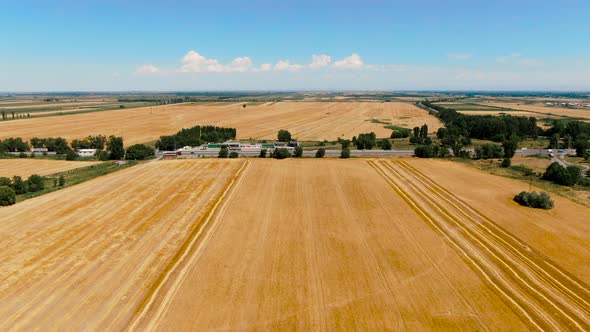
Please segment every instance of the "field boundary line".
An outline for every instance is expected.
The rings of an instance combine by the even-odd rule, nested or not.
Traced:
[[[250,163],[249,161],[245,161],[227,185],[224,190],[215,200],[214,204],[198,222],[201,226],[193,229],[187,238],[165,268],[158,278],[150,288],[151,292],[149,292],[144,300],[136,309],[136,316],[125,330],[134,331],[154,304],[156,298],[162,290],[164,285],[169,280],[171,276],[193,252],[198,253],[206,241],[211,235],[216,228],[219,214],[216,213],[219,207],[219,212],[223,212],[228,200],[224,200],[225,197],[231,194],[242,178],[241,176],[245,171]],[[161,305],[155,309],[157,312],[155,318],[159,318],[175,292],[172,286],[169,292],[166,293]],[[188,270],[188,265],[187,263],[173,282],[177,284],[182,281]],[[151,325],[157,319],[151,319],[148,323],[146,330],[149,330]],[[202,241],[197,240],[202,239]]]
[[[418,215],[440,233],[451,244],[461,253],[463,257],[471,263],[487,281],[503,295],[505,299],[509,300],[511,304],[518,308],[531,324],[541,331],[546,330],[541,327],[529,313],[511,296],[486,273],[484,268],[479,265],[469,254],[433,221],[433,217],[427,212],[420,208],[416,202],[402,189],[373,161],[367,161],[388,184],[410,207]]]

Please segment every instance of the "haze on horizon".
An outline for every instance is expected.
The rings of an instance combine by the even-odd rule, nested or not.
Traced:
[[[56,91],[116,91],[331,90],[590,90],[590,44],[585,41],[590,33],[590,3],[582,0],[548,1],[481,1],[453,0],[442,3],[433,0],[352,2],[348,1],[286,1],[279,4],[268,1],[241,2],[224,0],[213,3],[198,1],[111,1],[26,0],[4,2],[0,17],[0,91],[15,92]]]

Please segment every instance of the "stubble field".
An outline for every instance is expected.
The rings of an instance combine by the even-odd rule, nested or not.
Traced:
[[[361,133],[374,131],[378,137],[389,137],[391,130],[384,128],[384,124],[372,122],[377,120],[408,128],[428,124],[431,132],[435,132],[441,125],[437,118],[409,103],[343,102],[278,102],[242,107],[243,103],[215,105],[188,104],[139,108],[63,116],[0,122],[0,138],[17,137],[28,139],[35,137],[50,137],[61,136],[70,140],[96,134],[123,136],[126,145],[154,141],[162,135],[170,135],[184,127],[190,127],[196,125],[213,125],[237,128],[238,138],[245,139],[275,139],[278,129],[288,129],[298,140],[335,140],[339,137],[350,138]]]
[[[16,158],[14,159],[0,159],[0,177],[7,177],[11,178],[15,176],[27,177],[33,174],[37,174],[43,176],[49,175],[96,164],[101,162],[83,161],[74,161],[56,160],[38,159]]]
[[[590,270],[586,263],[590,255],[590,226],[582,221],[590,219],[590,210],[557,197],[555,210],[543,211],[519,207],[510,199],[525,183],[490,175],[456,163],[405,159],[339,160],[185,160],[151,162],[0,210],[0,255],[5,258],[0,264],[0,326],[24,330],[40,328],[163,330],[208,330],[296,329],[309,330],[357,329],[370,330],[492,330],[561,329],[584,330],[589,327]]]

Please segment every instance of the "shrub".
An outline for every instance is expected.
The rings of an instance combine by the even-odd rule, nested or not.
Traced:
[[[70,149],[66,151],[66,160],[71,161],[76,160],[78,157],[77,153],[74,151]]]
[[[7,206],[15,204],[16,200],[16,194],[14,190],[10,187],[6,186],[0,186],[0,206]]]
[[[109,152],[102,150],[97,150],[96,155],[95,155],[98,160],[103,161],[109,160],[110,159],[109,155],[110,156]]]
[[[267,154],[267,149],[261,149],[259,156],[259,158],[266,158]]]
[[[318,158],[323,158],[325,155],[325,149],[323,148],[319,148],[316,152],[315,157]]]
[[[350,158],[350,149],[348,148],[343,148],[341,152],[341,154],[340,158],[341,158],[345,159]]]
[[[415,156],[421,158],[443,158],[448,156],[449,154],[448,149],[444,147],[441,147],[437,145],[423,145],[415,148],[414,153]]]
[[[63,175],[60,175],[60,176],[58,180],[58,184],[61,188],[62,187],[65,185],[65,179]]]
[[[154,149],[151,147],[141,144],[137,144],[130,146],[126,151],[125,158],[128,160],[144,160],[154,156]]]
[[[218,157],[221,158],[228,158],[229,154],[229,149],[228,151],[227,147],[222,147],[219,152]]]
[[[543,192],[539,194],[535,192],[527,192],[523,191],[514,197],[514,201],[520,204],[520,205],[535,208],[546,209],[550,209],[554,207],[554,202],[547,193]]]
[[[238,158],[239,156],[237,152],[235,151],[233,151],[229,153],[229,158]]]
[[[273,158],[278,159],[285,159],[291,157],[291,154],[288,149],[284,148],[275,148],[273,152]]]
[[[27,183],[28,191],[31,192],[36,192],[44,189],[44,184],[43,179],[40,175],[34,174],[27,179]]]
[[[23,179],[19,176],[14,176],[12,180],[12,187],[17,195],[26,193],[28,190],[26,182],[22,180]]]
[[[396,130],[391,133],[390,138],[394,139],[397,138],[408,138],[411,132],[410,130],[405,129],[403,130]]]
[[[504,158],[501,164],[501,167],[506,168],[510,167],[511,165],[511,159],[509,158]]]
[[[303,156],[303,151],[302,147],[298,146],[296,147],[295,148],[295,152],[294,157],[295,157],[299,158]]]

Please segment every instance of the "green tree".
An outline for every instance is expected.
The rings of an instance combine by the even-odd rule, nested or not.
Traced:
[[[127,148],[126,152],[125,157],[128,160],[144,160],[153,157],[155,152],[153,148],[145,145],[143,144],[136,144]]]
[[[58,184],[61,188],[62,187],[65,185],[65,179],[63,175],[60,175],[60,176],[58,180]]]
[[[303,151],[302,147],[298,146],[296,147],[295,148],[295,152],[294,157],[299,158],[303,156]]]
[[[559,134],[555,133],[557,134],[552,135],[550,141],[548,148],[551,149],[558,149],[559,147]]]
[[[516,135],[512,135],[510,139],[505,141],[502,143],[502,147],[504,150],[504,158],[513,158],[518,147],[519,140],[517,136]]]
[[[346,148],[342,149],[340,158],[341,158],[345,159],[350,158],[350,150],[349,148]]]
[[[283,142],[290,142],[292,137],[291,138],[291,134],[289,131],[282,129],[280,130],[279,130],[277,135],[278,141]]]
[[[27,179],[27,183],[28,191],[31,192],[37,192],[44,189],[44,183],[43,179],[40,175],[34,174]]]
[[[11,186],[12,184],[10,179],[6,177],[0,177],[0,186]]]
[[[16,193],[17,195],[26,193],[28,190],[26,182],[19,176],[14,176],[12,180],[12,187]]]
[[[266,158],[267,154],[267,149],[261,149],[259,156],[259,158]]]
[[[107,149],[109,152],[109,159],[114,160],[120,160],[124,158],[125,152],[124,148],[123,139],[122,137],[112,136],[110,136],[107,143]]]
[[[6,186],[0,186],[0,206],[7,206],[15,204],[16,200],[16,194],[14,190],[10,187]]]
[[[548,180],[560,185],[568,186],[572,186],[576,184],[581,178],[581,169],[575,166],[569,166],[565,167],[561,166],[558,162],[554,162],[550,165],[549,165],[542,177],[543,179]]]
[[[273,158],[278,159],[284,159],[288,158],[292,156],[288,149],[284,148],[275,148],[273,152]]]
[[[421,138],[426,139],[428,136],[428,127],[425,123],[420,129],[420,133],[419,133]]]
[[[229,154],[229,151],[227,147],[222,147],[219,152],[218,155],[219,158],[228,158]]]
[[[390,150],[392,149],[392,145],[389,139],[383,139],[381,142],[381,149],[386,150]]]
[[[325,155],[325,149],[323,148],[319,148],[316,152],[315,157],[318,158],[323,158]]]
[[[238,152],[234,151],[233,151],[229,153],[229,158],[238,158],[239,156]]]

